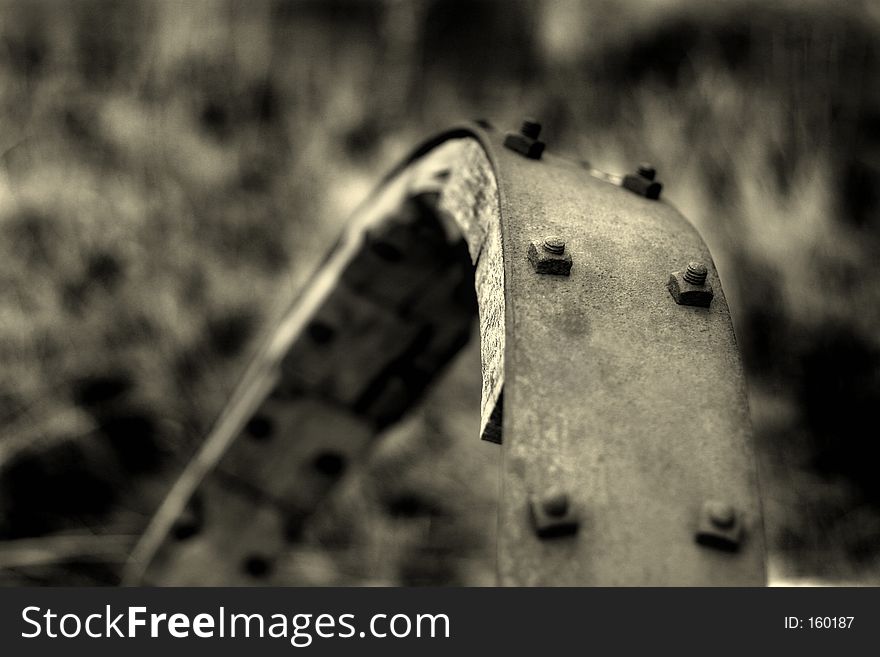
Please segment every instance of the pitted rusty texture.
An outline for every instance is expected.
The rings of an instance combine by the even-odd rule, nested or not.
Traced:
[[[499,540],[499,570],[502,583],[518,585],[757,585],[765,582],[762,522],[742,368],[727,306],[708,250],[692,226],[667,203],[642,198],[585,172],[581,167],[550,155],[533,162],[496,147],[494,151],[502,202],[507,319],[503,484]],[[736,554],[705,547],[694,541],[704,499],[726,499],[742,512],[743,542]],[[528,521],[530,500],[550,489],[566,491],[581,513],[581,527],[577,535],[551,539],[540,538]],[[705,263],[716,294],[710,309],[677,305],[666,288],[670,272],[695,259]],[[526,254],[530,244],[548,234],[562,236],[575,264],[569,277],[537,275]]]
[[[501,427],[504,375],[505,331],[504,316],[504,270],[501,246],[501,219],[496,178],[489,160],[482,146],[474,138],[452,141],[458,159],[440,201],[440,207],[453,218],[467,239],[472,260],[476,264],[475,282],[479,311],[482,377],[481,413],[480,434],[483,439],[498,443],[502,440]],[[444,144],[438,150],[450,147]]]

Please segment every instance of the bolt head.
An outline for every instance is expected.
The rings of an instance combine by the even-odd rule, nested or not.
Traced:
[[[565,250],[565,242],[562,238],[555,236],[546,237],[542,245],[543,249],[551,253],[559,255],[563,254]]]

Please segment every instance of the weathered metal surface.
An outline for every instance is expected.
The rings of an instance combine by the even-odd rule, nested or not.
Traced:
[[[343,240],[266,345],[196,459],[184,473],[134,554],[128,582],[185,583],[201,559],[216,565],[216,582],[271,581],[273,559],[301,528],[350,461],[357,459],[383,429],[406,413],[463,343],[478,300],[483,378],[481,435],[503,445],[503,492],[500,508],[498,567],[501,583],[535,585],[761,584],[764,580],[763,540],[742,371],[728,311],[708,250],[691,226],[670,206],[623,190],[625,180],[547,155],[537,158],[509,146],[501,135],[468,128],[442,134],[419,148],[362,208]],[[676,304],[667,287],[670,273],[690,261],[708,262],[706,274],[716,293],[706,308]],[[703,505],[719,498],[735,510],[733,525],[711,519]],[[565,263],[565,276],[542,276],[541,258]],[[199,508],[203,521],[190,521],[182,535],[173,529],[187,509]],[[535,141],[538,127],[525,125],[519,136]]]
[[[524,585],[757,585],[765,582],[763,536],[747,404],[741,364],[726,303],[707,248],[691,225],[669,205],[637,196],[584,172],[582,167],[547,154],[539,162],[516,156],[503,149],[494,149],[502,207],[508,336],[505,358],[503,490],[499,531],[499,573],[502,584]],[[528,521],[530,499],[550,489],[566,491],[581,513],[581,529],[573,536],[549,539],[537,537]],[[694,541],[704,501],[723,498],[740,510],[743,538],[737,553],[708,548]],[[676,305],[666,287],[669,272],[694,259],[707,263],[716,294],[709,309]],[[535,273],[526,254],[529,243],[547,234],[563,234],[574,263],[569,277],[542,276]]]
[[[475,284],[479,313],[482,380],[480,424],[480,435],[485,440],[499,444],[502,439],[502,415],[506,335],[505,316],[505,272],[502,253],[501,218],[497,182],[492,165],[482,145],[468,132],[456,141],[458,145],[449,151],[455,155],[456,161],[438,204],[441,209],[454,219],[468,243],[472,261],[475,265]],[[534,129],[527,127],[525,131],[535,134]]]

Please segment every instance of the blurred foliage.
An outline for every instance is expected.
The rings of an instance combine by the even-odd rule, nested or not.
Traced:
[[[305,2],[211,0],[151,2],[22,0],[0,4],[0,537],[9,538],[76,530],[136,534],[216,416],[254,345],[332,241],[345,216],[395,160],[422,137],[462,118],[486,117],[505,127],[527,113],[543,119],[548,147],[618,173],[645,159],[657,165],[668,198],[702,229],[722,272],[746,360],[762,467],[775,576],[878,582],[880,547],[880,479],[872,472],[880,453],[871,420],[880,398],[880,290],[878,264],[880,181],[879,12],[874,4],[573,0],[500,2],[318,0]],[[469,459],[468,440],[436,447],[442,466],[411,469],[423,489],[439,481],[435,502],[402,498],[387,504],[387,518],[452,513],[466,543],[481,532],[448,475]],[[401,576],[433,562],[410,555],[385,583],[484,582],[439,567],[425,575]],[[44,574],[35,581],[113,582],[113,567]],[[491,477],[473,494],[491,498]]]

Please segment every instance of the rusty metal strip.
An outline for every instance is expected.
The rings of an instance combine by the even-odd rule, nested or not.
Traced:
[[[765,582],[763,530],[743,372],[728,309],[709,251],[692,226],[668,204],[641,197],[588,174],[578,165],[550,156],[532,160],[497,146],[493,148],[500,189],[506,282],[507,350],[505,355],[504,462],[499,537],[500,582],[513,585],[759,585]],[[705,263],[715,294],[709,308],[678,305],[667,288],[672,273],[685,269],[691,260]],[[529,246],[550,236],[562,238],[573,262],[569,276],[540,275],[528,259]]]
[[[640,197],[576,165],[542,153],[543,148],[503,149],[499,135],[465,127],[445,133],[424,144],[392,174],[356,218],[345,238],[259,357],[201,452],[184,474],[133,555],[128,582],[182,583],[200,562],[214,563],[214,582],[249,581],[266,574],[253,550],[282,551],[285,536],[305,522],[339,473],[336,465],[359,455],[382,430],[410,408],[423,388],[460,347],[471,308],[459,292],[450,313],[449,290],[462,290],[462,260],[430,264],[441,241],[452,245],[460,234],[476,271],[483,363],[482,436],[500,442],[503,419],[504,482],[499,531],[499,575],[504,584],[758,584],[764,581],[763,539],[741,367],[726,303],[705,245],[687,221],[667,204]],[[707,309],[677,304],[667,288],[673,271],[687,278],[687,262],[702,260],[716,294]],[[196,538],[179,524],[187,508],[204,509],[206,495],[216,524]],[[359,345],[352,354],[332,348],[340,328],[353,322]],[[568,276],[544,275],[535,258],[568,260]],[[388,268],[402,250],[415,249],[414,270]],[[270,449],[258,444],[269,425],[283,438]],[[401,208],[419,216],[400,221]]]

